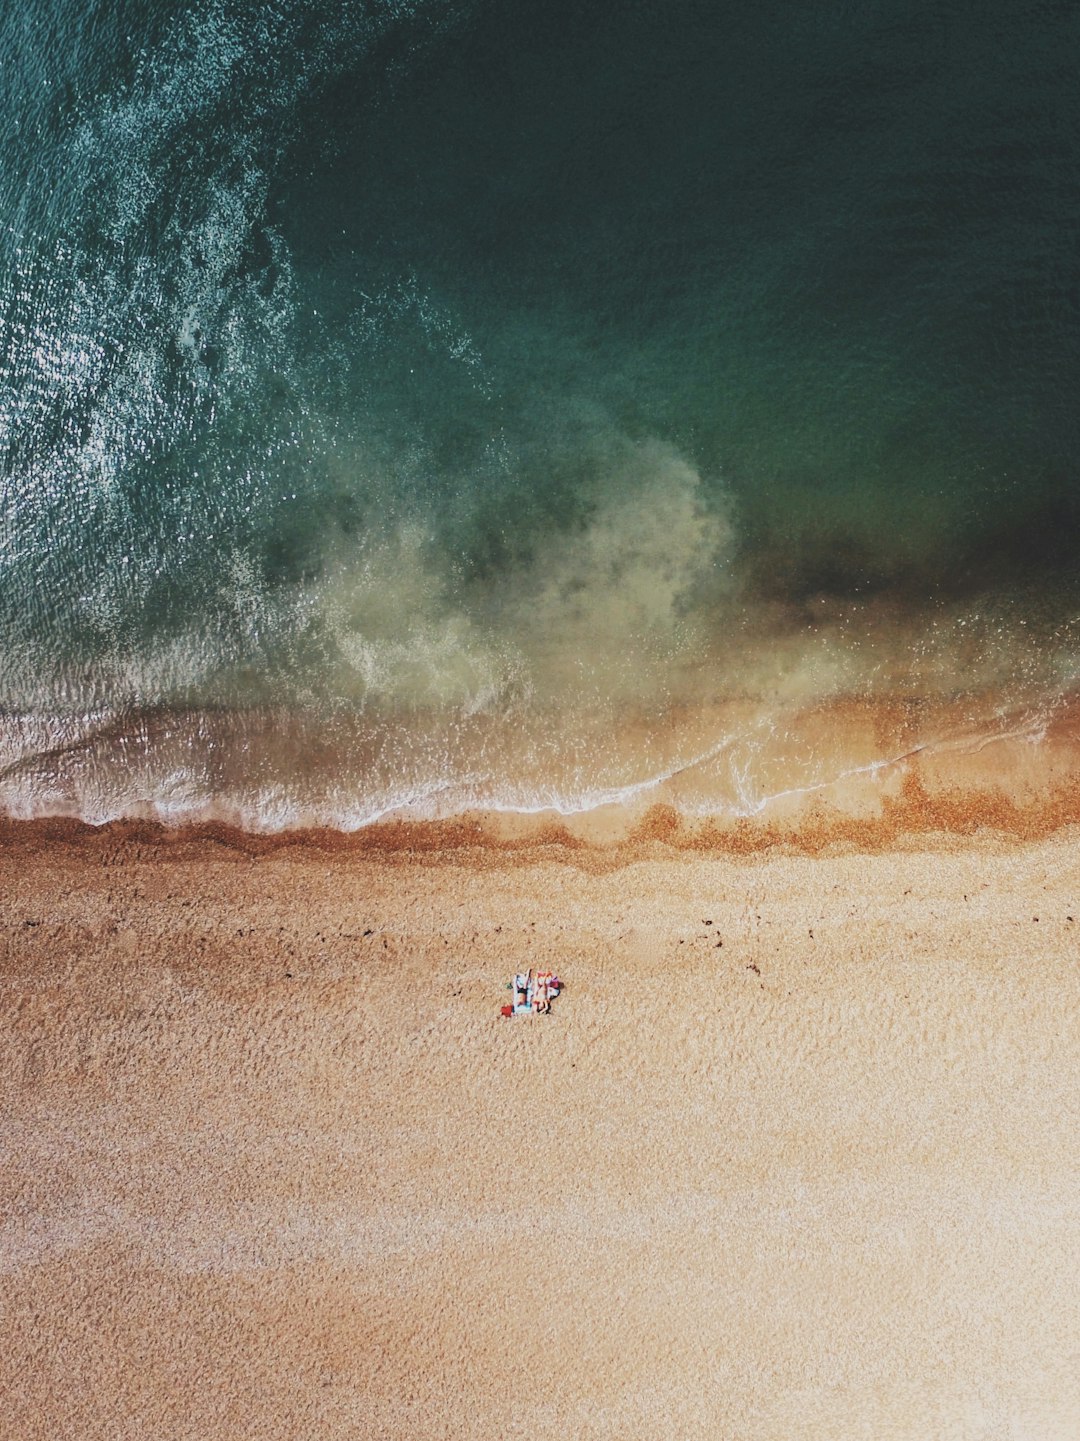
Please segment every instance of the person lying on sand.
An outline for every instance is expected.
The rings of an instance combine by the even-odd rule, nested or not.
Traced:
[[[537,972],[534,982],[533,1001],[534,1012],[538,1014],[550,1012],[550,982],[552,978],[552,972]]]
[[[525,1009],[528,1007],[529,983],[532,971],[524,973],[517,973],[514,977],[514,985],[513,989],[515,1010],[519,1008]]]

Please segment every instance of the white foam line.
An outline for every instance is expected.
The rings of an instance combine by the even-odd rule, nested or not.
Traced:
[[[970,754],[976,754],[991,745],[1011,740],[1037,743],[1046,736],[1046,722],[1040,723],[990,735],[961,736],[921,744],[896,756],[877,759],[864,765],[850,768],[821,781],[768,794],[752,804],[744,811],[735,811],[741,818],[759,814],[769,805],[780,800],[812,794],[829,788],[846,780],[863,775],[875,775],[879,772],[900,765],[921,753],[934,754],[965,749]]]
[[[863,775],[875,775],[881,771],[901,764],[922,752],[928,750],[930,746],[920,745],[895,757],[879,759],[838,773],[824,780],[767,794],[744,809],[733,808],[733,813],[740,818],[747,818],[761,813],[766,807],[774,802],[793,797],[809,795],[829,788],[851,778]]]
[[[964,750],[971,754],[977,754],[989,746],[1001,742],[1012,740],[1024,741],[1030,744],[1037,744],[1045,739],[1049,721],[1041,720],[1027,725],[989,735],[960,736],[932,743],[931,748],[936,752]]]
[[[397,799],[384,805],[380,808],[359,818],[352,815],[342,829],[350,833],[363,829],[397,813],[402,813],[429,800],[434,797],[452,791],[460,783],[447,781],[420,788],[406,800]]]
[[[499,814],[535,815],[550,812],[563,816],[578,815],[610,805],[624,804],[645,792],[654,789],[712,759],[738,739],[728,736],[691,759],[674,764],[668,769],[624,786],[598,790],[575,799],[551,795],[528,805],[497,801],[476,801],[475,808]]]

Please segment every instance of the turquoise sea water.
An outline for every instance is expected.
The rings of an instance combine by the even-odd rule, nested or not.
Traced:
[[[1080,14],[1063,3],[908,4],[504,3],[500,0],[147,4],[116,0],[29,0],[0,14],[0,805],[15,813],[229,815],[253,826],[316,820],[352,826],[392,808],[591,806],[680,771],[687,805],[752,806],[768,788],[754,758],[803,709],[836,699],[959,702],[975,733],[1006,718],[1034,726],[1073,692],[1080,669],[1078,430],[1080,426]]]

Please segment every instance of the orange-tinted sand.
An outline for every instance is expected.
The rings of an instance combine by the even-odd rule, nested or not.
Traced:
[[[66,822],[6,826],[0,835],[0,1088],[0,1438],[23,1441],[399,1438],[836,1441],[1076,1441],[1080,1426],[1080,839],[1064,791],[1051,809],[930,787],[909,775],[878,817],[804,816],[800,828],[691,829],[660,809],[623,842],[600,849],[558,827],[509,837],[491,819],[296,839],[116,826],[93,832]],[[531,963],[558,971],[567,985],[550,1018],[500,1019],[511,970]]]

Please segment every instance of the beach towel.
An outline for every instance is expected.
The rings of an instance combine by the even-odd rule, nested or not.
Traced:
[[[544,982],[546,978],[547,996],[549,1001],[557,997],[562,987],[560,979],[548,971],[535,976],[518,973],[506,987],[513,991],[515,999],[511,1006],[504,1005],[501,1009],[501,1015],[506,1016],[532,1014],[537,981]],[[519,999],[520,990],[519,985],[520,981],[525,981],[523,1001]]]

